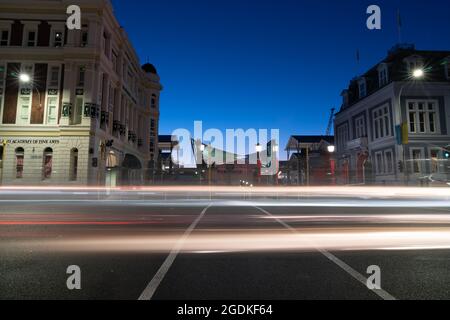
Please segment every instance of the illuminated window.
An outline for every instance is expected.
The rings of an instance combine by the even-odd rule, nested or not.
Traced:
[[[411,153],[412,157],[412,172],[418,174],[422,173],[423,171],[422,167],[423,165],[423,153],[421,149],[412,149]]]
[[[17,148],[15,151],[16,165],[15,163],[16,171],[16,179],[21,179],[23,178],[24,166],[24,154],[25,156],[24,149],[22,148]]]
[[[54,32],[53,43],[54,47],[62,47],[63,45],[63,33],[60,31],[56,31]]]
[[[439,168],[440,154],[442,152],[438,149],[433,149],[430,151],[431,165],[431,173],[437,173],[439,172]]]
[[[58,98],[56,97],[49,97],[47,106],[48,110],[47,123],[51,125],[53,125],[57,124],[57,116],[58,102]]]
[[[43,167],[42,174],[43,180],[47,180],[51,178],[52,174],[53,158],[53,151],[51,148],[47,148],[44,150],[43,159]]]

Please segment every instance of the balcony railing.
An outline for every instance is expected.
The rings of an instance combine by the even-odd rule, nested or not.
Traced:
[[[368,138],[366,137],[360,137],[362,138],[355,139],[348,142],[346,148],[348,150],[366,150],[368,147]]]

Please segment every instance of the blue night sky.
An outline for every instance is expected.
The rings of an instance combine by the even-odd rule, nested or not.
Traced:
[[[352,78],[384,58],[388,49],[398,42],[396,21],[397,9],[401,9],[403,42],[414,43],[418,49],[450,50],[450,0],[409,1],[403,0],[375,1],[347,0],[308,1],[288,0],[113,0],[116,15],[126,30],[143,64],[148,60],[157,67],[164,87],[161,99],[161,111],[160,134],[170,134],[174,129],[185,128],[192,130],[194,120],[202,120],[205,128],[231,129],[235,128],[280,129],[283,147],[291,134],[325,134],[331,106],[341,107],[340,94]],[[366,8],[373,3],[382,8],[382,31],[369,31],[366,27]],[[355,52],[360,49],[361,63],[357,65]]]

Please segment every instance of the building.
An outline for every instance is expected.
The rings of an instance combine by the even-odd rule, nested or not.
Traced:
[[[58,0],[50,1],[28,0],[1,0],[0,5],[0,137],[2,151],[0,183],[4,185],[51,185],[56,184],[79,185],[109,185],[145,183],[148,179],[149,162],[158,154],[157,143],[159,116],[160,79],[154,66],[148,63],[141,67],[137,56],[125,32],[116,20],[110,0]],[[67,30],[67,7],[74,4],[81,6],[82,30]]]
[[[327,185],[334,184],[335,180],[334,140],[334,136],[291,136],[286,147],[287,157],[288,161],[283,168],[283,172],[285,183],[292,185]]]
[[[336,144],[340,182],[346,184],[356,184],[373,182],[391,184],[396,183],[417,184],[438,176],[447,180],[448,159],[445,159],[446,149],[450,142],[450,51],[420,51],[410,44],[393,47],[386,58],[362,75],[352,80],[348,88],[342,92],[343,104],[335,119]]]

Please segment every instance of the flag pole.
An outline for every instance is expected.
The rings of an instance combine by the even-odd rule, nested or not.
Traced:
[[[398,35],[398,39],[400,45],[402,42],[402,21],[401,16],[400,9],[398,9],[397,14],[397,19]]]

